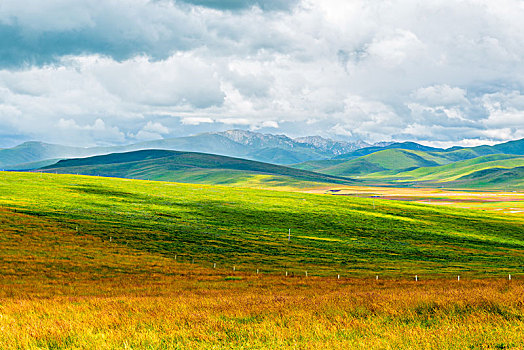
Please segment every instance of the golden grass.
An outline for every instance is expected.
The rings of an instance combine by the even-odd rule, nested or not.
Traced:
[[[189,264],[174,264],[155,274],[141,274],[93,280],[78,279],[74,282],[48,285],[50,281],[14,286],[12,280],[1,280],[0,313],[0,349],[150,349],[285,348],[316,349],[320,348],[383,349],[454,349],[521,348],[524,343],[524,285],[521,281],[496,279],[455,281],[448,279],[438,279],[425,281],[317,278],[259,275],[199,268]]]

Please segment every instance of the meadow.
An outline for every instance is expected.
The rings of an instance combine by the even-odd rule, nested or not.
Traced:
[[[2,172],[0,178],[0,349],[174,349],[259,348],[453,349],[520,348],[524,342],[524,285],[522,281],[524,245],[523,216],[389,200],[238,188],[65,175]]]

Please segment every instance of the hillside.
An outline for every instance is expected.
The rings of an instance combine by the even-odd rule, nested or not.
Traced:
[[[373,153],[391,149],[398,149],[429,152],[434,151],[442,151],[443,149],[426,146],[417,143],[411,142],[403,142],[401,143],[393,143],[378,147],[379,146],[374,146],[362,148],[357,150],[336,156],[334,159],[352,159],[372,154]]]
[[[295,165],[293,166],[300,169],[314,169],[314,171],[335,176],[360,176],[385,171],[391,171],[396,172],[420,167],[437,166],[448,162],[445,158],[425,152],[393,148],[394,149],[387,149],[372,153],[355,159],[347,160],[336,159],[319,162],[307,162]]]
[[[520,167],[508,168],[500,168],[496,167],[479,170],[470,174],[462,176],[454,181],[444,184],[449,187],[470,188],[486,188],[506,190],[522,190],[524,187],[524,166],[518,166]]]
[[[131,152],[120,153],[76,159],[63,160],[53,165],[42,168],[41,171],[49,172],[129,178],[196,183],[221,184],[254,184],[262,187],[272,185],[309,186],[320,183],[332,183],[347,184],[352,183],[349,179],[322,174],[276,165],[236,158],[201,153],[158,150],[143,150]]]
[[[308,270],[311,274],[332,275],[336,271],[354,275],[381,274],[455,274],[459,271],[485,275],[519,271],[524,263],[524,230],[521,217],[499,215],[495,213],[424,205],[375,199],[373,204],[371,199],[237,188],[66,175],[26,173],[0,173],[0,202],[4,240],[15,236],[7,237],[9,217],[22,215],[23,219],[45,220],[45,226],[33,225],[31,231],[40,234],[48,227],[58,227],[60,232],[77,232],[78,237],[94,237],[123,247],[172,259],[175,255],[202,265],[216,262],[221,266],[235,265],[240,269],[262,268],[266,271],[281,271],[284,267],[292,271]],[[57,260],[53,264],[63,266],[64,262]],[[291,228],[291,242],[286,236]],[[12,257],[8,261],[18,261]]]
[[[500,154],[493,154],[495,155],[482,156],[467,160],[455,162],[441,166],[429,167],[422,167],[417,169],[396,174],[396,178],[401,178],[407,181],[437,181],[441,182],[446,181],[452,181],[476,172],[482,170],[494,168],[512,168],[522,166],[524,166],[524,157]]]
[[[335,176],[357,177],[363,183],[370,185],[422,186],[439,187],[445,186],[466,188],[470,185],[474,188],[489,188],[498,189],[508,186],[517,189],[522,189],[524,182],[520,171],[508,172],[503,170],[524,166],[524,157],[519,155],[499,153],[494,152],[510,151],[516,153],[520,152],[519,145],[523,144],[521,140],[498,146],[486,146],[471,148],[454,148],[449,150],[435,151],[422,151],[394,148],[375,151],[370,154],[348,160],[338,159],[304,162],[292,166],[298,169],[305,169]],[[516,177],[505,175],[500,179],[496,179],[497,174],[512,174]],[[489,169],[500,169],[498,172],[481,172]],[[355,152],[368,153],[363,149]],[[474,177],[480,177],[477,181]]]

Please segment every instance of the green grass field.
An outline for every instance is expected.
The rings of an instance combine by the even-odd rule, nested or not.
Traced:
[[[492,276],[523,273],[524,260],[523,218],[469,210],[383,200],[214,186],[167,183],[67,175],[0,172],[0,205],[3,217],[22,214],[35,219],[45,219],[47,224],[83,236],[93,237],[108,244],[127,247],[147,253],[154,253],[172,259],[176,255],[180,259],[207,267],[216,262],[219,267],[252,270],[258,268],[264,272],[304,274],[306,270],[311,274],[324,275],[366,276],[378,274],[386,276],[461,274]],[[5,233],[10,224],[14,230],[24,231],[14,222],[3,224]],[[288,242],[288,228],[292,234]]]

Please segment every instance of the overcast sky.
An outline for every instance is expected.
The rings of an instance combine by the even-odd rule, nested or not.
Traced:
[[[409,140],[440,146],[486,144],[524,137],[524,2],[520,0],[373,0],[303,0],[195,0],[191,1],[157,0],[0,0],[0,147],[12,146],[29,139],[72,145],[119,144],[237,128],[295,136],[316,135],[345,140],[361,139],[368,142]]]

